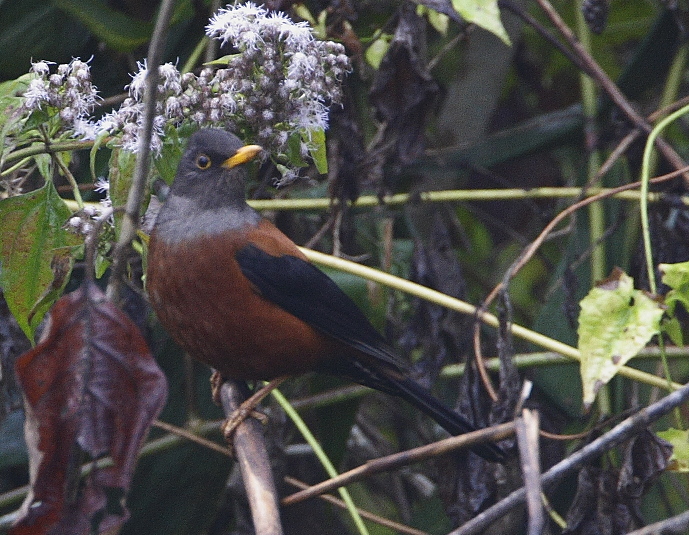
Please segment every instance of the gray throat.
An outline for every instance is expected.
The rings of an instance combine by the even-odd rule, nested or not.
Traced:
[[[221,233],[225,231],[255,226],[260,222],[261,216],[244,201],[238,206],[228,205],[211,208],[202,208],[193,199],[172,194],[165,202],[158,215],[155,223],[158,239],[162,239],[169,243],[173,243]]]

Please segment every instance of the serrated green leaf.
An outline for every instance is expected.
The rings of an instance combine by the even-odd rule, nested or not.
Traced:
[[[689,472],[689,431],[671,428],[665,431],[660,431],[655,434],[670,443],[673,447],[673,453],[670,462],[669,470],[679,472]]]
[[[324,174],[328,173],[328,168],[325,139],[325,132],[323,128],[310,129],[303,137],[305,141],[308,142],[309,152],[319,173]]]
[[[511,41],[500,19],[500,13],[497,0],[452,0],[453,7],[462,17],[466,21],[477,25],[492,33],[502,40],[506,45],[511,46]]]
[[[581,309],[578,332],[581,357],[580,368],[583,386],[583,401],[585,406],[589,406],[594,401],[597,391],[612,378],[627,361],[637,354],[660,329],[660,321],[664,311],[660,304],[641,291],[633,288],[633,279],[616,268],[610,277],[594,288],[588,294],[580,303]]]
[[[35,330],[46,311],[60,292],[45,297],[55,283],[56,278],[51,267],[58,249],[78,245],[80,241],[79,237],[63,229],[64,224],[71,214],[70,210],[59,196],[52,182],[48,182],[42,188],[26,194],[8,198],[0,201],[0,282],[9,308],[27,337],[33,341]],[[68,276],[63,276],[60,281],[62,287],[67,282]],[[38,300],[42,300],[41,305],[37,307]]]

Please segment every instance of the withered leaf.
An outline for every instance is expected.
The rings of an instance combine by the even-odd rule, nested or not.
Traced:
[[[621,535],[634,529],[642,524],[638,508],[638,500],[630,498],[619,492],[618,483],[619,473],[613,469],[604,470],[594,466],[585,466],[580,472],[578,477],[577,492],[566,517],[567,528],[563,531],[563,535],[587,535],[591,534],[610,535]]]
[[[370,99],[380,120],[388,124],[388,139],[395,146],[399,163],[408,164],[420,155],[424,147],[423,133],[427,115],[430,111],[439,92],[439,87],[428,70],[424,52],[425,46],[425,21],[416,15],[413,6],[405,5],[400,11],[398,24],[389,48],[382,60],[373,82],[370,92]]]
[[[632,498],[641,498],[661,473],[667,469],[673,448],[670,443],[646,429],[641,433],[628,442],[624,450],[624,457],[620,472],[618,484],[618,490],[622,495]]]
[[[155,362],[140,332],[129,318],[109,301],[93,281],[87,281],[78,290],[61,298],[52,309],[49,323],[39,344],[17,360],[16,371],[24,396],[26,415],[25,433],[30,457],[31,489],[23,505],[23,514],[11,531],[11,535],[68,533],[73,534],[101,533],[114,529],[125,521],[128,514],[123,502],[131,481],[138,451],[152,422],[162,409],[167,393],[166,379]],[[110,467],[96,468],[81,480],[81,463],[110,455],[113,462]]]

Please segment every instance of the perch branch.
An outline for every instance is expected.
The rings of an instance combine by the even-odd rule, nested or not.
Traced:
[[[240,468],[250,507],[255,530],[258,535],[282,535],[277,494],[266,446],[260,423],[249,417],[238,425],[233,436],[234,451]],[[220,388],[220,398],[225,414],[229,417],[239,408],[244,400],[237,382],[225,381]]]

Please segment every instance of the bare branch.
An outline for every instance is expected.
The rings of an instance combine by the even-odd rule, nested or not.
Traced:
[[[252,515],[255,530],[258,535],[283,535],[279,512],[278,499],[266,446],[260,423],[252,418],[248,418],[238,425],[234,434],[234,450],[241,471]],[[226,415],[230,416],[239,408],[244,400],[238,383],[226,380],[222,385],[220,391],[220,398]]]

